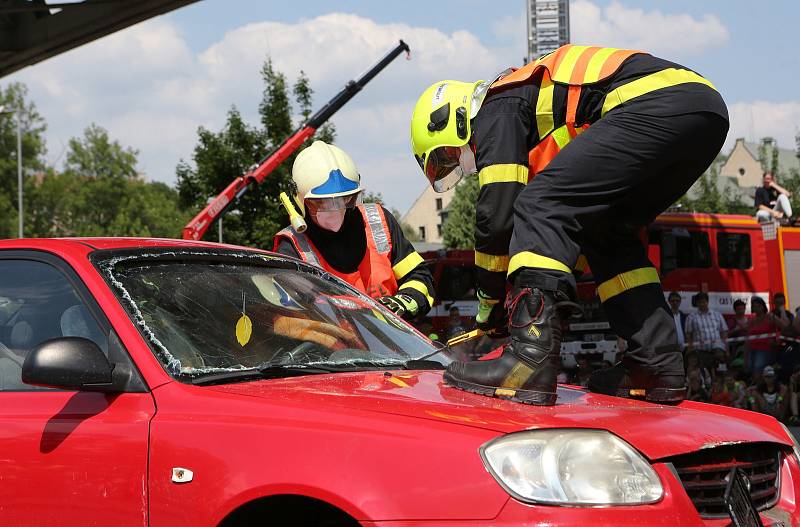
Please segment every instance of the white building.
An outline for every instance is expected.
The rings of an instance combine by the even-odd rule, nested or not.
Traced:
[[[443,219],[441,214],[449,205],[455,193],[455,187],[443,193],[436,193],[431,186],[427,185],[425,189],[402,218],[402,222],[411,226],[421,241],[427,244],[441,244],[443,240],[442,235],[442,225]]]
[[[569,25],[569,0],[527,0],[527,17],[528,43],[527,58],[529,62],[570,42]]]

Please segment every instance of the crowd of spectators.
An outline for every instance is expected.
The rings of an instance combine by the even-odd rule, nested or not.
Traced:
[[[748,302],[738,299],[733,304],[734,315],[726,319],[721,313],[710,307],[708,294],[702,292],[695,294],[692,302],[697,309],[689,313],[681,311],[682,296],[676,292],[668,294],[668,302],[674,319],[679,344],[684,354],[687,388],[687,399],[746,409],[769,414],[788,424],[800,426],[800,307],[796,315],[785,308],[786,300],[782,293],[776,293],[772,299],[773,309],[769,310],[763,298],[754,295]],[[575,358],[575,366],[569,369],[563,368],[558,377],[559,382],[585,386],[591,373],[598,368],[611,366],[610,362],[592,354],[578,354]],[[468,327],[456,306],[449,311],[448,323],[441,336],[432,334],[433,340],[446,340],[466,332]],[[464,360],[474,360],[505,342],[486,338],[472,343],[462,350]],[[625,342],[618,342],[619,351],[624,351]]]
[[[727,319],[719,312],[709,306],[708,295],[702,292],[694,296],[695,311],[687,313],[680,310],[681,296],[675,292],[669,294],[668,300],[676,327],[679,344],[684,353],[688,399],[757,411],[771,415],[788,424],[800,426],[800,308],[797,315],[786,309],[784,294],[778,293],[772,298],[773,308],[770,312],[763,298],[755,296],[750,299],[750,313],[744,300],[736,300],[733,305],[734,315]],[[610,362],[597,360],[597,356],[579,354],[576,358],[576,366],[560,374],[559,381],[584,386],[593,369],[610,366]]]

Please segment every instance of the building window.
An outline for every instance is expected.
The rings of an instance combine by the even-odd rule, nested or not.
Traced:
[[[440,238],[442,235],[442,226],[441,224],[437,224],[437,233]]]
[[[420,226],[419,229],[419,235],[421,240],[424,241],[426,238],[426,230],[424,226]]]
[[[436,198],[436,210],[438,211],[442,210],[443,206],[443,203],[442,198]]]

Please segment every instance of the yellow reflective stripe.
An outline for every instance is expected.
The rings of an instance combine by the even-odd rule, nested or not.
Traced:
[[[701,83],[715,89],[711,82],[692,71],[674,68],[670,68],[646,76],[623,85],[608,93],[602,106],[601,116],[621,104],[647,93],[661,89],[685,83]]]
[[[509,255],[491,255],[475,250],[475,265],[490,272],[504,272],[507,270],[509,263]]]
[[[606,60],[619,49],[617,48],[600,48],[590,60],[584,77],[584,83],[592,83],[598,81],[603,66]]]
[[[618,275],[600,284],[597,289],[601,302],[604,302],[610,298],[629,290],[643,285],[660,282],[657,270],[652,267],[645,267],[632,270]]]
[[[528,184],[529,168],[530,167],[516,164],[498,164],[484,167],[478,174],[480,187],[492,183],[503,183],[514,182],[524,184]]]
[[[422,282],[418,280],[411,280],[404,283],[399,287],[399,291],[402,291],[404,289],[413,289],[423,294],[427,300],[430,307],[432,307],[434,300],[431,296],[426,285]]]
[[[552,134],[552,136],[559,148],[560,149],[564,148],[571,140],[571,138],[567,127],[564,125],[555,130]]]
[[[420,264],[424,262],[423,258],[415,251],[408,255],[392,267],[393,272],[396,280],[398,280],[405,276]]]
[[[552,73],[552,78],[567,83],[570,79],[574,68],[579,58],[590,46],[579,46],[575,45],[570,47],[557,67],[556,71]]]
[[[561,262],[551,258],[530,252],[526,251],[515,254],[510,259],[508,270],[508,276],[523,267],[551,269],[571,273],[570,267]]]
[[[554,91],[555,86],[548,75],[544,74],[542,78],[541,85],[536,103],[536,121],[538,134],[539,138],[543,138],[554,129],[553,101]]]

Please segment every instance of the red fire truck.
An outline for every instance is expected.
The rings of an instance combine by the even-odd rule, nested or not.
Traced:
[[[733,302],[738,298],[748,303],[753,295],[761,296],[768,304],[775,293],[783,292],[787,299],[787,309],[800,304],[800,228],[780,227],[771,223],[759,224],[753,217],[741,215],[669,213],[660,215],[643,235],[647,239],[649,257],[659,271],[665,292],[677,291],[683,299],[681,309],[686,312],[693,310],[691,299],[699,290],[708,293],[711,307],[728,316],[733,315]],[[437,301],[430,314],[434,330],[446,331],[450,308],[457,307],[465,323],[477,313],[473,251],[452,250],[423,253],[431,268],[436,285]],[[570,324],[570,331],[565,335],[562,351],[567,367],[571,366],[575,354],[582,353],[602,354],[604,359],[613,361],[618,348],[617,341],[602,312],[590,270],[580,277],[578,284],[580,302],[584,309],[583,318]]]

